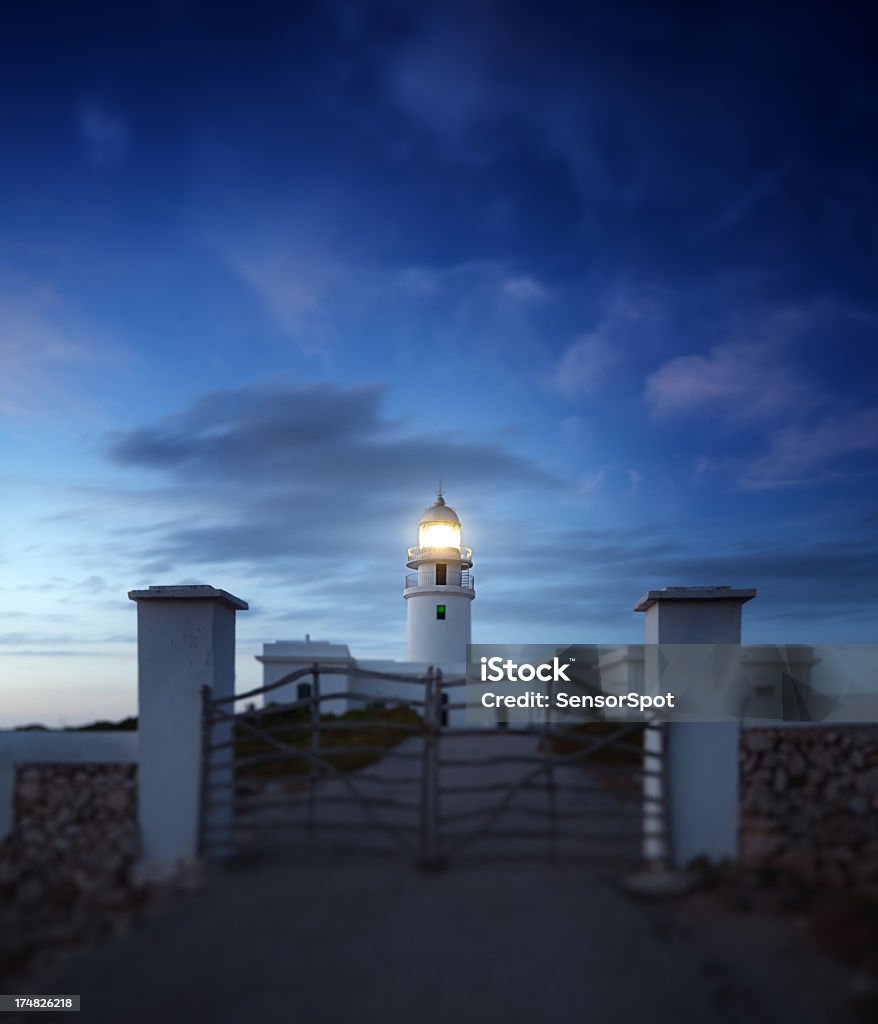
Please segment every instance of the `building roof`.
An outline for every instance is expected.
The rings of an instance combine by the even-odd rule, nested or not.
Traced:
[[[222,589],[215,588],[209,585],[184,585],[169,585],[151,586],[145,590],[133,590],[127,593],[131,601],[158,600],[215,600],[235,610],[249,610],[248,603]]]
[[[305,640],[279,641],[264,644],[262,655],[256,659],[263,662],[278,660],[282,661],[294,659],[315,660],[323,661],[328,660],[350,660],[351,656],[348,645],[325,641],[313,640],[309,638]]]
[[[665,601],[698,601],[713,600],[737,602],[743,604],[756,596],[756,590],[752,588],[734,588],[730,586],[669,586],[659,590],[651,590],[644,594],[634,606],[634,611],[645,611],[658,602]]]

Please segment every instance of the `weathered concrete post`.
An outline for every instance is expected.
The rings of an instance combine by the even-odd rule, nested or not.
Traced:
[[[738,750],[740,727],[738,723],[670,723],[665,733],[664,767],[668,805],[668,850],[671,867],[683,867],[695,857],[703,856],[719,860],[736,858],[738,841]],[[649,591],[635,604],[635,611],[645,611],[645,644],[741,644],[741,605],[756,596],[756,589],[734,589],[730,587],[668,587],[661,590]]]
[[[248,609],[247,603],[224,591],[205,585],[191,586],[155,586],[128,594],[138,605],[139,797],[139,819],[141,838],[141,873],[145,878],[160,879],[170,876],[178,866],[193,862],[198,857],[198,842],[203,748],[201,687],[209,686],[215,699],[234,695],[235,611]]]

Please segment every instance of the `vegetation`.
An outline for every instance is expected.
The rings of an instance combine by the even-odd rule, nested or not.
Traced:
[[[138,720],[136,716],[131,716],[116,722],[111,722],[106,720],[102,720],[78,727],[68,727],[66,731],[136,731],[138,727]]]
[[[563,728],[563,735],[553,735],[549,740],[553,754],[562,757],[571,756],[583,753],[594,743],[617,732],[621,727],[631,723],[615,722],[585,722]],[[642,755],[629,748],[634,747],[642,749],[643,743],[644,727],[642,725],[626,733],[619,741],[626,745],[621,749],[611,742],[593,754],[581,757],[580,762],[583,766],[600,765],[639,766],[642,762]]]
[[[91,732],[108,731],[136,731],[138,726],[138,717],[130,716],[116,722],[111,722],[107,720],[102,720],[80,726],[67,726],[61,731],[87,731]],[[15,727],[15,731],[54,731],[39,722]]]
[[[260,760],[241,764],[237,771],[238,777],[291,775],[304,774],[313,769],[308,757],[278,751],[277,743],[310,752],[312,741],[311,712],[309,707],[290,708],[277,704],[266,711],[244,711],[235,727],[235,758],[239,763],[256,757]],[[385,752],[413,734],[412,727],[421,725],[421,717],[410,707],[394,706],[351,710],[342,715],[322,714],[319,736],[319,757],[334,768],[343,771],[353,771],[378,761]],[[265,732],[270,733],[274,743],[257,736],[243,724],[248,722]],[[387,728],[395,724],[400,728]]]

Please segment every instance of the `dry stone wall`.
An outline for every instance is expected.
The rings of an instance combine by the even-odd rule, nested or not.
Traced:
[[[746,868],[792,874],[808,885],[842,887],[878,883],[878,726],[816,727],[800,728],[743,729],[741,738],[740,843],[741,864]]]
[[[120,917],[137,906],[139,893],[132,881],[132,870],[138,851],[137,816],[137,765],[40,764],[19,766],[15,778],[14,831],[0,843],[0,975],[25,968],[49,948],[88,943],[103,932],[117,927]]]

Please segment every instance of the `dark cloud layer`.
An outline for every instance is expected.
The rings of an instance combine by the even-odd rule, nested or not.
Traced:
[[[385,419],[380,410],[383,389],[377,387],[337,388],[322,384],[279,391],[251,387],[205,395],[190,410],[158,426],[133,431],[116,438],[109,452],[119,464],[163,469],[192,478],[205,477],[236,484],[256,478],[268,489],[273,485],[305,491],[314,486],[344,490],[367,501],[370,493],[422,478],[434,481],[444,465],[463,484],[481,480],[492,485],[513,477],[532,484],[547,481],[547,475],[526,460],[491,442],[461,441],[442,429],[423,435]]]
[[[418,498],[426,505],[441,478],[458,494],[487,498],[494,492],[513,493],[560,483],[535,463],[492,441],[465,441],[440,429],[430,433],[388,419],[381,409],[382,391],[378,387],[343,389],[325,385],[277,390],[247,388],[206,395],[186,411],[159,424],[114,436],[108,455],[123,467],[153,469],[171,480],[184,506],[189,503],[201,510],[198,516],[174,524],[153,541],[153,557],[183,556],[199,561],[238,561],[256,559],[334,560],[393,545],[400,517],[419,515]]]

